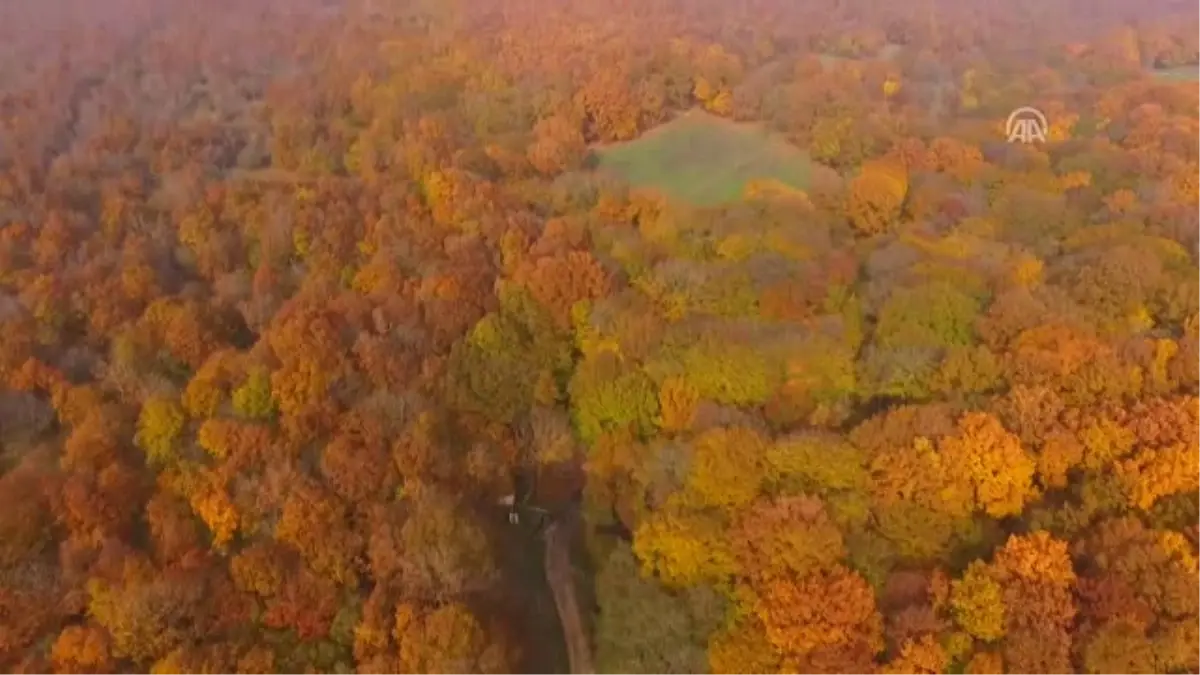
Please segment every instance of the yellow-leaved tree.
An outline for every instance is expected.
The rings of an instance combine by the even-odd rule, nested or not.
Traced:
[[[892,227],[900,215],[908,190],[908,178],[906,170],[899,164],[887,161],[879,160],[865,163],[855,178],[851,181],[845,205],[845,210],[851,224],[860,236],[871,236],[883,233]]]

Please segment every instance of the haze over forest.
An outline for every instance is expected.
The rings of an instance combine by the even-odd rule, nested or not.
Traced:
[[[0,0],[0,670],[7,672],[451,672],[1200,673],[1200,263],[1200,96],[1197,4],[1162,0],[608,0]],[[1024,105],[1046,114],[1043,142],[1008,142],[1005,118]]]

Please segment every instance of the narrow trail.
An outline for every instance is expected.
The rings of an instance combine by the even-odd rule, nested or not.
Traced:
[[[549,525],[544,534],[545,543],[544,562],[546,580],[551,589],[566,644],[571,674],[595,673],[589,637],[583,621],[575,586],[573,566],[571,560],[571,544],[579,526],[579,515],[577,509],[571,509]]]

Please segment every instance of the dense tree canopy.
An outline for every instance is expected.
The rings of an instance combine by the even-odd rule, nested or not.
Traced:
[[[1200,398],[1200,181],[1196,9],[1164,0],[1022,0],[1006,3],[838,1],[274,0],[0,2],[0,670],[22,672],[565,672],[558,617],[604,672],[1199,672]],[[803,172],[752,176],[738,200],[689,204],[603,162],[607,152],[647,147],[683,118],[771,144],[767,170],[803,157]],[[724,191],[704,171],[762,169],[732,151],[658,145],[695,193]],[[1006,143],[1005,116],[1027,104],[1047,113],[1046,143]],[[563,539],[576,568],[561,576],[542,571],[545,525],[580,521]]]

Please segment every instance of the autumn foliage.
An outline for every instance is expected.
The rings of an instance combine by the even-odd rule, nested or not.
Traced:
[[[603,672],[1107,673],[1200,671],[1200,318],[1196,8],[1177,3],[1067,0],[1006,3],[747,0],[390,2],[58,0],[0,3],[0,508],[0,669],[9,672],[567,672],[561,626]],[[812,159],[800,176],[751,179],[739,200],[709,207],[683,203],[597,169],[597,154],[689,113],[765,134]],[[725,193],[704,172],[732,159],[708,148],[676,148],[690,189]],[[1029,104],[1049,117],[1045,144],[1006,143],[1004,117]],[[581,616],[561,622],[555,597],[574,587]],[[545,575],[545,560],[571,560],[567,574]],[[545,555],[548,523],[564,546]]]

